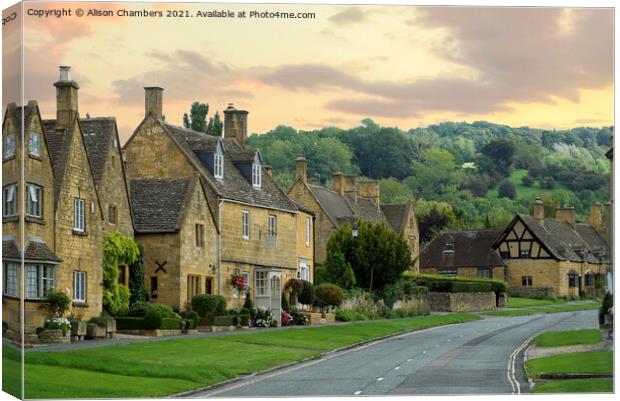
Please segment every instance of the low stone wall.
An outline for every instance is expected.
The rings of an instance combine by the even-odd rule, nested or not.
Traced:
[[[507,306],[507,302],[508,298],[507,293],[503,292],[496,297],[497,303],[497,307],[500,308],[504,308]]]
[[[168,336],[179,335],[183,334],[183,331],[179,329],[177,330],[172,330],[156,329],[154,330],[118,330],[117,333],[122,334],[138,335],[155,337]]]
[[[393,310],[399,309],[416,310],[420,314],[428,314],[430,311],[429,301],[428,297],[424,297],[420,298],[415,298],[408,300],[399,300],[395,302],[393,306]]]
[[[509,289],[509,293],[511,296],[527,298],[540,299],[549,296],[551,297],[554,296],[554,289],[549,287],[512,287]]]
[[[61,329],[45,329],[40,331],[38,335],[38,342],[46,344],[66,344],[70,343],[70,332],[66,330],[66,332]]]
[[[323,317],[323,313],[313,312],[303,312],[304,315],[308,318],[310,326],[311,325],[330,323],[334,323],[335,321],[335,314],[331,313],[326,313]]]
[[[197,328],[198,332],[222,332],[233,331],[237,329],[237,327],[235,326],[198,326]]]
[[[488,310],[494,310],[496,307],[496,296],[494,292],[458,293],[449,293],[431,292],[429,297],[430,307],[430,311],[441,312],[462,312]]]

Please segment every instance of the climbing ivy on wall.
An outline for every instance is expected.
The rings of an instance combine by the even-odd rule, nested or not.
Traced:
[[[104,236],[103,245],[103,306],[106,311],[112,315],[119,315],[124,313],[128,310],[129,304],[130,292],[128,287],[118,282],[120,272],[118,266],[121,265],[130,265],[134,263],[138,257],[140,253],[138,246],[134,240],[117,232],[109,233]]]
[[[129,267],[129,282],[130,298],[129,300],[130,304],[140,301],[147,301],[148,298],[144,280],[144,248],[142,245],[138,245],[139,249],[139,254],[133,263]]]

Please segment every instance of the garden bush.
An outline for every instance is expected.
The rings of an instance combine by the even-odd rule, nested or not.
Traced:
[[[224,315],[220,316],[215,316],[213,320],[213,325],[216,326],[234,326],[237,316],[231,315]]]
[[[149,330],[153,330],[157,329],[161,327],[163,318],[161,312],[157,309],[151,309],[146,312],[144,317],[145,325],[145,329]]]
[[[225,313],[226,309],[227,303],[226,299],[222,296],[218,295],[215,295],[217,302],[215,312],[216,315],[222,315]]]
[[[132,317],[126,316],[128,317],[117,317],[116,322],[117,330],[145,330],[145,321],[143,317]]]
[[[177,319],[173,318],[162,318],[160,326],[157,328],[161,329],[172,330],[177,330],[181,329],[181,324],[182,320]]]
[[[329,307],[337,307],[341,305],[344,299],[344,294],[342,288],[334,284],[328,283],[323,283],[317,287],[315,301],[315,305],[322,308]]]
[[[289,310],[289,304],[286,295],[283,293],[281,297],[281,306],[282,310],[287,311]]]
[[[47,295],[44,303],[47,308],[50,312],[51,318],[58,317],[62,317],[69,308],[71,302],[69,298],[64,292],[57,290],[51,289]]]
[[[289,311],[289,314],[291,318],[291,325],[308,325],[309,321],[305,314],[304,314],[296,307],[291,307]]]
[[[305,280],[301,280],[303,283],[303,287],[298,294],[298,300],[301,304],[306,305],[313,305],[316,295],[316,287],[311,283]]]
[[[240,319],[240,325],[243,326],[248,326],[250,321],[250,315],[249,313],[245,314],[246,313],[242,313],[239,315]]]
[[[272,325],[275,321],[271,313],[272,312],[267,309],[258,307],[256,312],[255,325],[257,327],[271,327]]]
[[[215,313],[218,305],[218,301],[215,295],[205,294],[194,295],[191,300],[191,304],[192,310],[196,312],[200,317],[204,317],[208,313]]]
[[[335,313],[335,319],[339,321],[343,321],[347,322],[352,321],[367,320],[371,319],[369,317],[361,313],[353,311],[348,311],[340,310]]]

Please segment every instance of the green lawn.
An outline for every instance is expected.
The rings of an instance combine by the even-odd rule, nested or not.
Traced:
[[[557,304],[561,304],[567,301],[563,299],[546,300],[542,299],[535,299],[515,297],[508,297],[507,308],[524,308],[536,306],[541,306]]]
[[[536,393],[609,393],[613,391],[613,379],[579,379],[575,380],[553,380],[534,385],[533,392]]]
[[[516,169],[512,171],[509,179],[515,186],[517,190],[517,199],[532,199],[537,196],[552,195],[559,190],[570,190],[562,184],[556,183],[555,189],[544,189],[540,188],[540,183],[537,179],[532,187],[527,187],[522,184],[522,178],[527,175],[527,170],[523,169]],[[497,187],[488,191],[487,196],[489,198],[498,198],[498,192]]]
[[[542,374],[611,374],[613,369],[613,359],[612,352],[608,351],[593,351],[587,352],[570,353],[544,357],[537,358],[526,361],[525,366],[527,371],[528,377],[537,377]]]
[[[160,397],[206,386],[239,376],[279,365],[317,356],[324,351],[391,334],[478,319],[474,314],[452,314],[439,316],[422,316],[413,318],[373,321],[322,327],[313,327],[275,331],[266,330],[248,334],[226,335],[207,338],[189,338],[150,342],[144,342],[62,352],[26,352],[26,398],[71,398]],[[19,351],[6,345],[3,349],[3,364],[10,369],[3,369],[3,381],[17,383],[14,373],[19,366]]]
[[[599,309],[601,304],[593,302],[587,302],[589,303],[550,306],[546,307],[518,309],[512,309],[481,313],[484,315],[499,316],[513,316],[528,315],[540,313],[554,313],[575,311],[584,310]]]
[[[602,342],[602,337],[600,331],[597,329],[583,329],[581,330],[559,331],[543,333],[536,338],[535,342],[536,346],[543,347],[553,347],[574,345],[587,344],[596,344]]]

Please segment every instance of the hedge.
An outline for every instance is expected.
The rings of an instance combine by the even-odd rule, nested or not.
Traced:
[[[153,330],[153,321],[149,322],[144,318],[138,317],[117,317],[116,320],[117,330]],[[177,330],[181,328],[181,320],[173,318],[162,318],[160,323],[158,329]]]
[[[447,276],[428,274],[420,274],[413,277],[417,285],[425,286],[429,288],[430,291],[437,292],[490,292],[492,291],[497,293],[506,292],[508,288],[508,285],[505,281],[492,279],[473,278],[457,276],[445,277]],[[454,289],[459,289],[459,291],[454,291]],[[453,284],[444,284],[446,283],[455,283]],[[469,286],[465,284],[474,284]],[[456,284],[456,288],[452,286]]]
[[[250,318],[250,314],[240,314],[240,325],[243,326],[248,326],[249,324]]]
[[[213,320],[213,325],[216,326],[234,326],[237,316],[231,315],[225,315],[221,316],[215,316]]]

